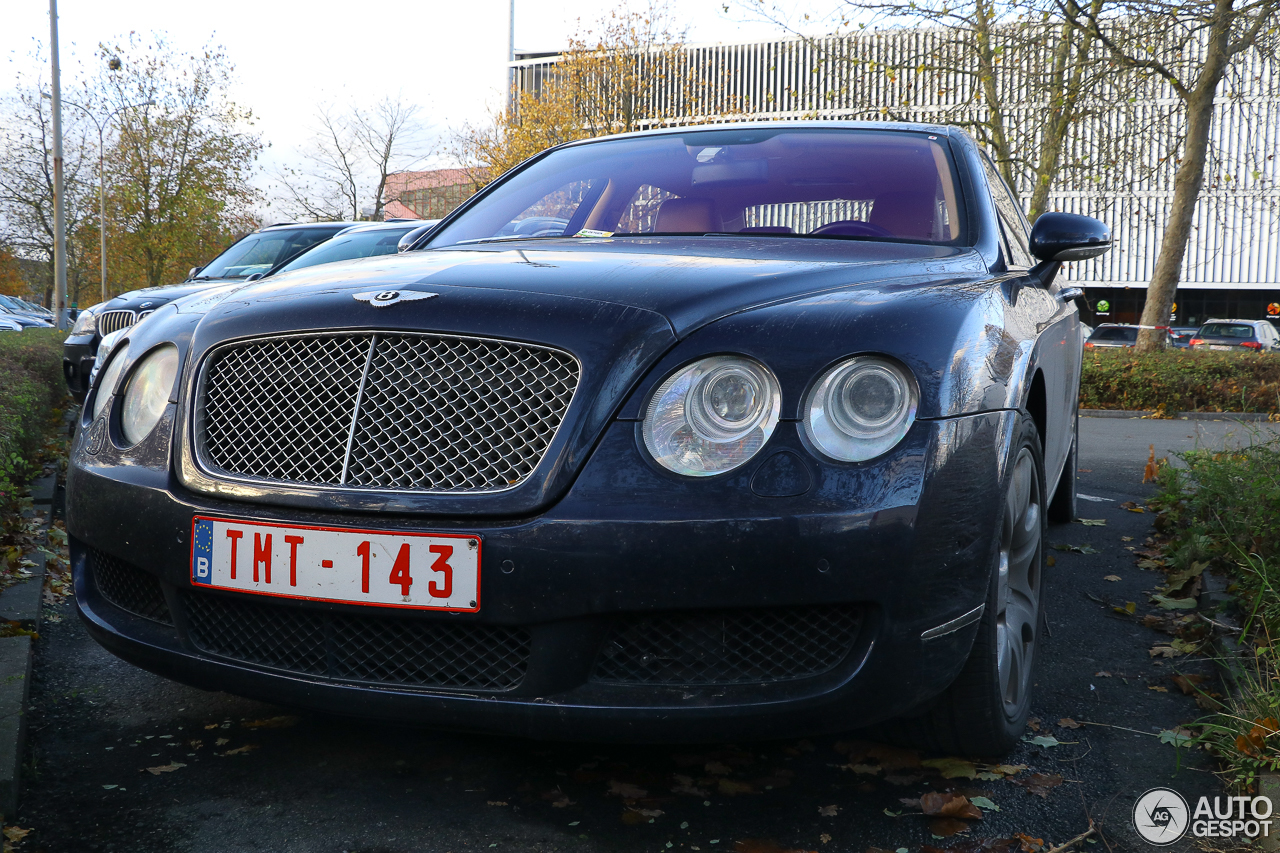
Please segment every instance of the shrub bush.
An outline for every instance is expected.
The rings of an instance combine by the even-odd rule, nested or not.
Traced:
[[[0,492],[11,498],[14,485],[25,483],[34,470],[38,456],[50,428],[50,422],[68,400],[61,365],[61,344],[65,333],[54,329],[0,332]]]
[[[1126,348],[1085,350],[1081,380],[1080,407],[1091,409],[1150,410],[1172,415],[1182,411],[1209,411],[1275,414],[1280,411],[1280,355],[1267,353],[1239,353],[1204,351],[1169,350],[1161,353],[1138,354]]]

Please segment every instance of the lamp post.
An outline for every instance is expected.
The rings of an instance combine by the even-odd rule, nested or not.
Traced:
[[[124,105],[112,111],[101,122],[84,106],[63,99],[62,103],[80,110],[94,123],[99,135],[99,191],[100,213],[100,261],[101,295],[102,301],[107,301],[107,277],[108,273],[107,256],[105,186],[105,130],[115,116],[124,110],[136,107],[155,105],[155,100],[150,100],[135,104]]]

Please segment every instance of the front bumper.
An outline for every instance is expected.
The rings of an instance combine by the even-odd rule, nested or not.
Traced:
[[[1012,411],[917,424],[893,454],[863,465],[821,464],[804,448],[794,423],[783,423],[758,461],[725,478],[690,485],[647,464],[637,447],[633,422],[614,422],[564,498],[535,518],[498,519],[319,512],[217,500],[185,491],[167,470],[121,464],[109,447],[89,455],[92,430],[82,429],[69,472],[68,519],[79,611],[97,641],[126,660],[176,680],[299,707],[457,728],[561,739],[688,740],[778,736],[849,729],[913,711],[944,690],[965,662],[976,624],[926,641],[920,635],[975,608],[986,599]],[[190,581],[190,520],[196,514],[336,526],[472,533],[483,538],[482,611],[474,614],[378,613],[358,606],[288,601],[194,589]],[[405,667],[421,674],[423,656],[478,657],[481,644],[457,637],[498,637],[498,654],[520,658],[519,678],[482,683],[451,675],[406,681]],[[816,661],[807,639],[829,644],[834,634],[843,646]],[[383,650],[360,651],[362,666],[347,665],[355,651],[371,644]],[[624,645],[633,656],[625,666],[612,666]],[[455,637],[443,645],[422,645],[423,637]],[[808,488],[796,495],[797,462]],[[662,638],[639,636],[664,625]],[[299,632],[311,638],[295,652]]]

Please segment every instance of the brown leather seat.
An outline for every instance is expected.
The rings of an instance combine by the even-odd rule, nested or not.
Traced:
[[[716,214],[714,200],[699,198],[670,198],[662,202],[656,216],[654,230],[661,233],[703,233],[723,230],[723,225]]]
[[[935,193],[909,192],[890,192],[876,196],[868,221],[885,229],[897,237],[917,239],[934,239],[937,205]]]

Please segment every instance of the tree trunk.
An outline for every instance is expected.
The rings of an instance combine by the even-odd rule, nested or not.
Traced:
[[[1195,86],[1186,96],[1187,130],[1182,157],[1175,174],[1173,196],[1152,278],[1149,284],[1141,320],[1142,326],[1168,326],[1190,234],[1197,201],[1203,182],[1213,120],[1214,96],[1227,67],[1229,28],[1232,0],[1219,0],[1203,64]],[[1135,352],[1162,351],[1165,345],[1165,336],[1154,329],[1141,329]]]

